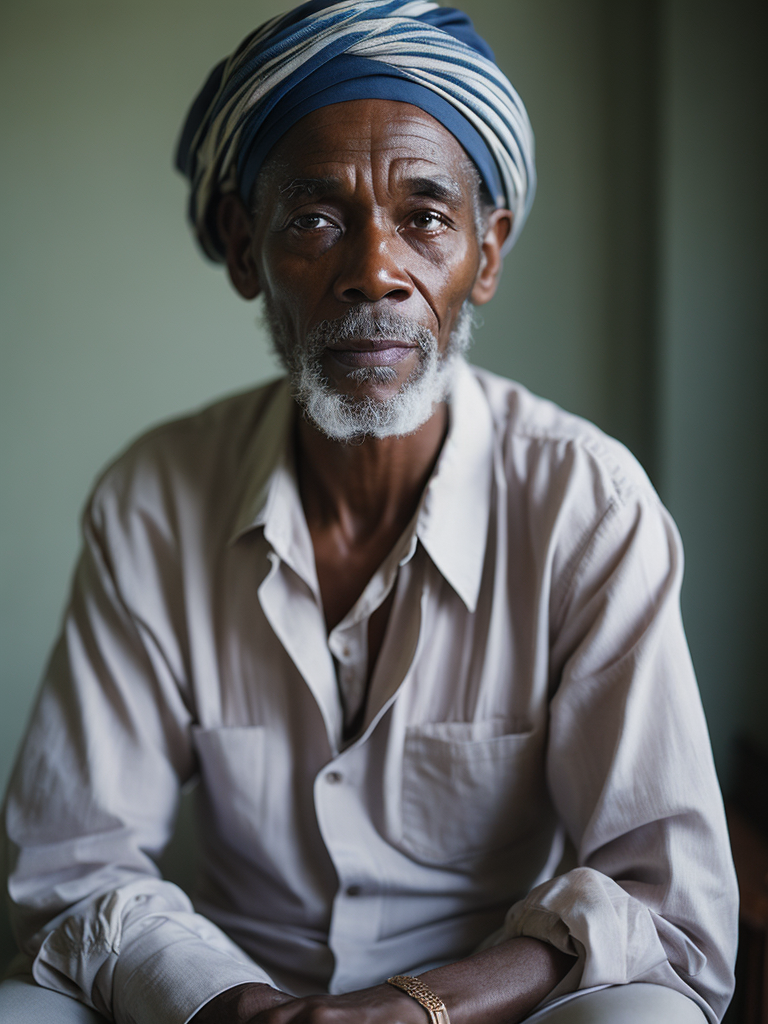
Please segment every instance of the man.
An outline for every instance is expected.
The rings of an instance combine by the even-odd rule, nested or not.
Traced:
[[[425,2],[314,2],[262,27],[214,70],[189,114],[178,157],[192,184],[191,218],[204,251],[225,263],[235,289],[248,300],[261,296],[287,378],[151,432],[122,456],[97,485],[84,519],[85,544],[65,625],[8,796],[6,824],[11,850],[10,900],[35,983],[6,988],[16,1019],[78,1020],[82,1003],[117,1021],[418,1024],[428,1018],[447,1022],[720,1020],[731,993],[736,899],[722,808],[678,610],[681,559],[678,535],[639,467],[619,445],[516,385],[465,365],[472,306],[493,298],[505,252],[522,227],[533,193],[532,137],[522,104],[463,15]],[[203,866],[195,903],[159,877],[154,861],[169,838],[180,786],[199,778]],[[561,863],[566,835],[574,847],[573,866]]]

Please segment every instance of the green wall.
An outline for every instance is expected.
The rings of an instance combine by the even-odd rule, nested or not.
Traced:
[[[474,360],[519,380],[618,434],[640,455],[680,524],[689,557],[683,607],[721,771],[727,777],[732,737],[744,729],[766,743],[768,706],[761,674],[761,623],[765,616],[765,495],[766,223],[764,176],[765,86],[757,49],[766,33],[761,5],[743,0],[468,0],[466,5],[528,105],[537,138],[540,184],[531,219],[505,269],[501,293],[485,312]],[[234,297],[221,271],[207,265],[194,249],[184,221],[185,188],[171,170],[171,151],[186,107],[211,65],[259,21],[284,8],[280,0],[151,0],[122,5],[96,0],[12,0],[0,12],[2,135],[2,393],[2,547],[0,784],[5,782],[61,612],[77,547],[77,517],[99,468],[146,425],[275,373],[255,308]]]
[[[664,18],[662,155],[664,170],[661,204],[663,231],[660,250],[659,478],[661,492],[678,522],[687,549],[683,609],[721,776],[728,781],[734,735],[749,734],[768,754],[768,689],[763,649],[768,614],[765,582],[768,571],[768,489],[766,485],[768,430],[768,206],[767,177],[768,77],[766,73],[768,5],[747,0],[677,0],[668,4]]]

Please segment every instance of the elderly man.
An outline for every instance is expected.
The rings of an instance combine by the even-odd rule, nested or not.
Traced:
[[[191,218],[204,251],[225,263],[235,289],[249,301],[260,295],[287,377],[149,433],[120,458],[99,481],[84,517],[85,544],[67,617],[15,774],[7,805],[11,907],[32,978],[4,984],[5,1019],[68,1021],[107,1018],[140,1024],[422,1024],[506,1024],[513,1021],[719,1021],[731,996],[736,902],[723,813],[679,614],[680,546],[674,527],[632,456],[594,427],[463,361],[474,306],[493,298],[504,254],[521,230],[534,191],[532,139],[524,107],[463,14],[420,0],[312,2],[262,27],[215,69],[189,113],[178,161],[192,183]],[[195,902],[160,877],[155,862],[170,836],[180,787],[197,779],[204,859]]]

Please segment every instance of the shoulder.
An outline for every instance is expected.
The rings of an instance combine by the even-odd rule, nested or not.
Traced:
[[[554,584],[562,594],[578,572],[584,574],[589,566],[599,574],[612,565],[630,548],[649,564],[658,562],[660,576],[681,561],[681,547],[677,530],[642,467],[625,446],[582,417],[568,413],[552,402],[534,395],[523,386],[483,370],[471,368],[489,408],[493,424],[495,472],[499,519],[504,518],[507,535],[517,541],[510,548],[519,559],[521,551],[530,552],[538,564],[548,566]]]
[[[536,395],[520,384],[480,368],[470,368],[480,386],[492,417],[495,441],[501,456],[505,472],[511,482],[531,485],[548,483],[548,489],[560,487],[567,480],[588,487],[603,510],[614,504],[622,506],[640,497],[658,500],[645,471],[628,449],[585,418],[568,412],[551,401]]]
[[[204,505],[223,505],[236,492],[246,463],[253,456],[254,438],[277,405],[284,404],[287,397],[284,381],[278,380],[248,391],[228,396],[191,413],[158,425],[135,440],[107,466],[96,481],[86,511],[97,526],[127,528],[130,521],[175,521],[191,506],[200,514]]]

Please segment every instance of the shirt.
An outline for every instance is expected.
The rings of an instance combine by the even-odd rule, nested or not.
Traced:
[[[682,555],[677,532],[640,467],[620,444],[515,384],[462,363],[452,395],[448,434],[412,524],[344,620],[328,635],[291,453],[295,408],[284,381],[227,399],[193,416],[162,426],[135,443],[100,479],[84,514],[84,547],[65,620],[6,801],[12,917],[38,983],[68,992],[121,1022],[182,1024],[216,993],[245,981],[267,981],[294,993],[349,991],[455,960],[485,943],[524,934],[542,939],[575,956],[574,968],[551,997],[581,987],[637,981],[665,984],[690,996],[713,1022],[723,1014],[732,988],[737,896],[721,800],[679,610]],[[203,866],[194,902],[160,876],[155,862],[171,834],[180,788],[197,779]],[[367,618],[393,588],[391,612],[357,734],[345,742],[344,717],[361,704]],[[566,835],[574,846],[574,864],[558,868]]]

